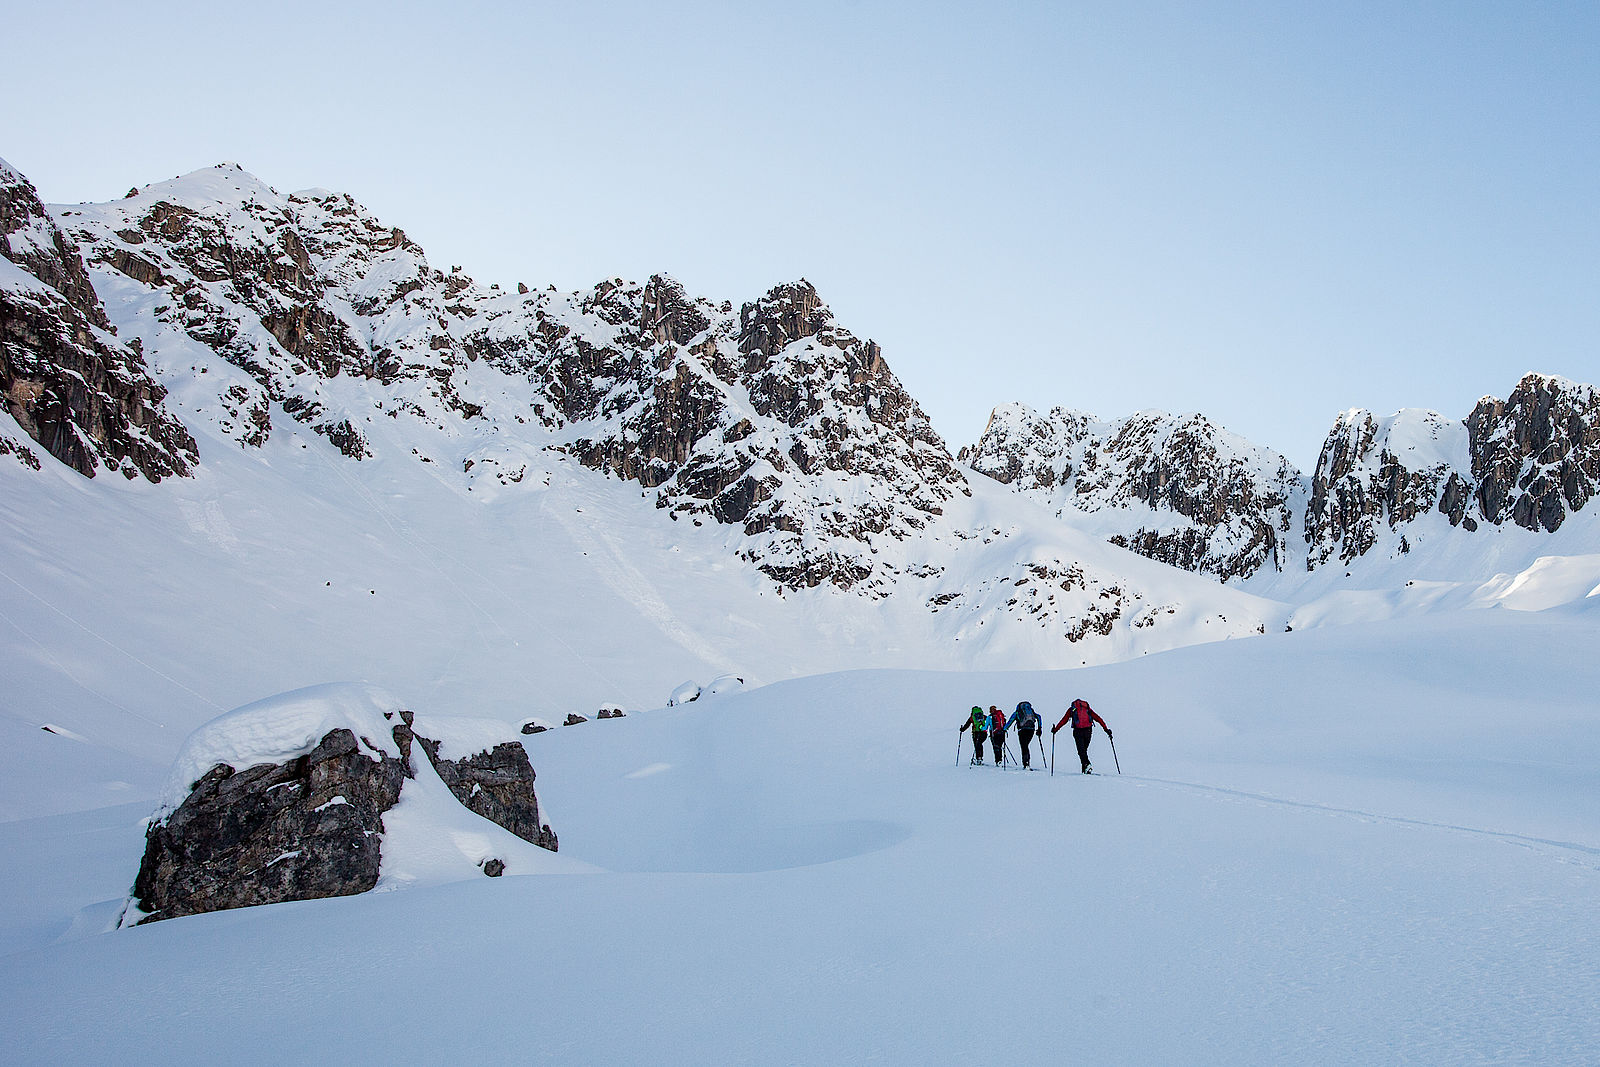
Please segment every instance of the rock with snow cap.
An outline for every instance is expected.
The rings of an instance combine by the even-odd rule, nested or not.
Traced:
[[[418,749],[463,807],[533,844],[555,851],[556,835],[540,819],[532,768],[519,742],[493,740],[504,728],[497,724],[440,720],[432,738],[415,730],[415,717],[386,692],[365,685],[330,685],[296,691],[235,710],[199,728],[186,741],[171,772],[162,805],[148,827],[145,850],[125,921],[131,924],[230,908],[366,892],[378,884],[384,863],[385,817],[416,784]]]

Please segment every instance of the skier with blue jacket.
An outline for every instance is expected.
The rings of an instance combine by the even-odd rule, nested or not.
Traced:
[[[1011,721],[1012,726],[1017,730],[1022,754],[1023,769],[1030,769],[1030,747],[1035,734],[1042,732],[1042,720],[1028,701],[1022,701],[1017,706]]]

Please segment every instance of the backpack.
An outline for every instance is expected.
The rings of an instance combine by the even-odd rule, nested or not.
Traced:
[[[975,732],[987,732],[988,717],[980,711],[973,711],[971,714],[971,729]]]
[[[1007,722],[1005,715],[1002,711],[996,710],[991,713],[993,724],[993,729],[998,732],[1006,730]]]
[[[1090,728],[1092,724],[1090,705],[1082,699],[1077,699],[1072,703],[1073,719],[1073,727],[1079,729]]]
[[[1028,701],[1024,701],[1018,704],[1016,713],[1013,718],[1013,724],[1020,728],[1036,728],[1040,719]]]

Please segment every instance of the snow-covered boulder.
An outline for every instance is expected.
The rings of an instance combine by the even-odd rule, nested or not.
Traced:
[[[383,872],[384,819],[419,777],[414,752],[420,747],[432,771],[462,806],[526,841],[555,852],[557,837],[540,819],[532,768],[519,742],[495,740],[495,729],[442,721],[425,735],[414,730],[414,716],[386,692],[366,685],[329,685],[296,691],[237,709],[202,726],[187,739],[174,765],[161,806],[148,827],[145,852],[124,921],[131,924],[237,907],[360,893],[376,887]],[[488,874],[489,856],[477,863]]]
[[[702,694],[702,688],[696,683],[689,681],[683,683],[674,689],[668,698],[666,706],[672,707],[698,700]]]
[[[712,696],[741,691],[744,687],[744,679],[732,674],[717,677],[705,687],[703,695]]]

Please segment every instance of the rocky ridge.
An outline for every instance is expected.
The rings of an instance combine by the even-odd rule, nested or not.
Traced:
[[[139,190],[114,203],[60,208],[60,221],[82,245],[100,286],[116,290],[119,322],[159,362],[182,366],[195,345],[244,373],[222,378],[213,403],[219,430],[246,448],[266,442],[279,412],[309,426],[354,460],[372,454],[365,427],[375,415],[411,421],[451,438],[469,435],[475,419],[515,437],[543,431],[555,447],[591,468],[637,482],[674,516],[734,526],[746,536],[740,554],[788,588],[830,585],[880,593],[893,578],[873,556],[873,541],[913,537],[966,484],[922,411],[896,380],[877,345],[840,327],[809,282],[785,284],[740,307],[689,297],[677,282],[661,274],[640,285],[611,280],[580,293],[482,288],[458,270],[438,272],[402,231],[383,225],[348,197],[318,190],[284,196],[231,164]],[[528,466],[494,450],[466,459],[464,472],[514,484]]]
[[[162,406],[166,391],[150,377],[139,349],[119,341],[92,284],[76,244],[57,227],[28,180],[0,159],[0,394],[17,425],[50,455],[89,477],[104,468],[155,481],[171,475],[185,475],[198,458],[195,442],[186,428]],[[13,455],[36,470],[40,462],[27,445],[0,433],[0,455]]]
[[[1227,580],[1252,574],[1263,567],[1281,571],[1296,557],[1292,529],[1305,497],[1298,474],[1283,456],[1253,445],[1198,415],[1180,417],[1146,411],[1111,423],[1059,407],[1043,415],[1021,404],[996,407],[979,442],[962,450],[959,458],[977,471],[1043,501],[1067,522],[1100,530],[1109,541],[1174,566]]]
[[[677,519],[737,530],[731,550],[788,590],[828,586],[880,598],[941,568],[905,548],[928,536],[953,498],[971,493],[962,470],[888,367],[879,346],[841,327],[808,281],[790,282],[739,306],[692,296],[665,274],[635,284],[613,279],[574,293],[479,285],[456,268],[437,270],[402,230],[383,224],[348,196],[317,189],[285,196],[230,163],[141,189],[114,203],[54,208],[55,242],[83,252],[29,260],[94,313],[128,342],[120,349],[186,395],[192,424],[246,449],[262,446],[286,421],[307,426],[355,462],[373,456],[375,420],[393,420],[412,455],[472,488],[513,491],[542,468],[545,450],[638,485],[648,501]],[[1526,383],[1505,403],[1488,397],[1468,420],[1467,455],[1419,462],[1412,448],[1385,451],[1389,422],[1354,412],[1335,426],[1313,478],[1202,417],[1147,412],[1109,423],[1059,408],[1043,416],[1017,404],[997,409],[983,437],[960,457],[974,469],[1043,501],[1073,526],[1162,562],[1225,581],[1409,549],[1403,528],[1435,510],[1464,530],[1486,521],[1552,530],[1594,492],[1593,393],[1550,378],[1543,387]],[[99,420],[81,403],[53,434],[17,415],[29,433],[93,469],[71,442],[129,427],[124,451],[107,453],[129,473],[180,473],[192,459],[154,392],[134,386],[154,403]],[[62,365],[36,343],[11,362]],[[0,437],[0,453],[39,463],[26,444]],[[1066,573],[1071,561],[1037,560]]]
[[[1466,533],[1509,524],[1534,532],[1554,532],[1600,489],[1600,395],[1593,386],[1531,373],[1503,400],[1486,396],[1464,420],[1413,408],[1382,418],[1362,408],[1341,413],[1326,438],[1313,474],[1307,479],[1279,455],[1250,445],[1199,416],[1177,417],[1148,412],[1110,423],[1059,408],[1043,416],[1020,404],[997,407],[983,436],[960,455],[974,470],[1050,504],[1061,518],[1153,558],[1225,580],[1267,572],[1350,563],[1370,554],[1407,555],[1424,524],[1443,522]]]

